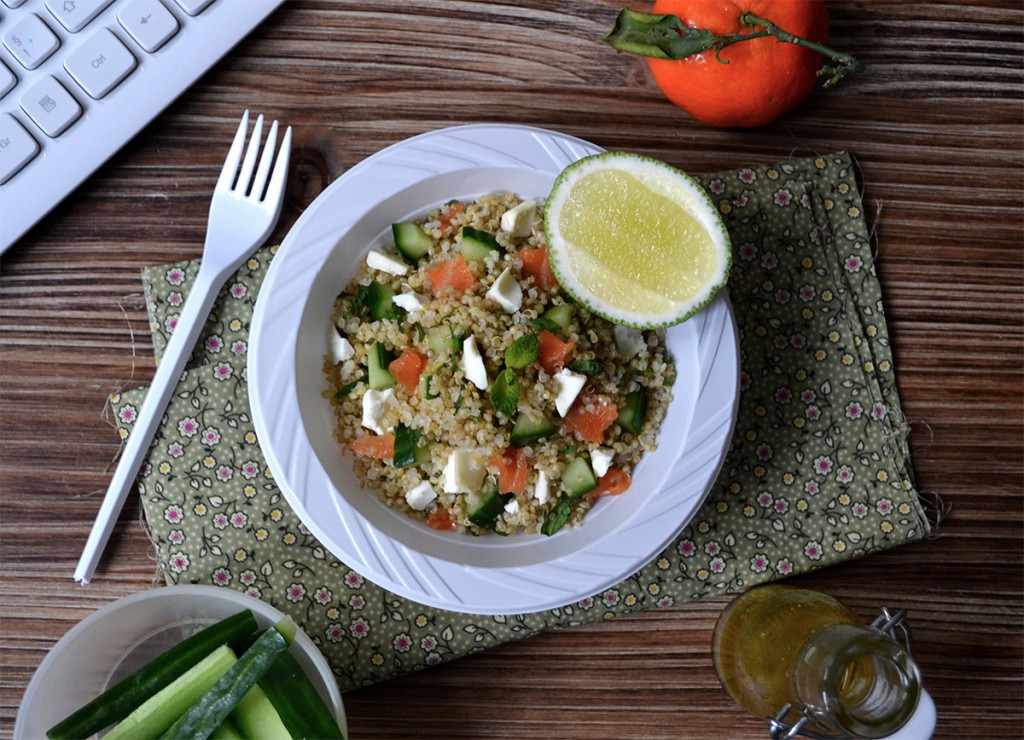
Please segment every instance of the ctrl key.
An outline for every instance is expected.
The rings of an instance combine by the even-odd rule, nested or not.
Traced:
[[[35,140],[17,120],[11,114],[3,113],[0,117],[0,185],[4,184],[38,154],[39,146]]]

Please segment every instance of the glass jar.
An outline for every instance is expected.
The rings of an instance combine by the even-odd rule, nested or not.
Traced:
[[[724,687],[746,711],[763,718],[775,717],[786,704],[792,705],[791,715],[784,719],[792,725],[804,714],[810,719],[808,726],[821,733],[862,738],[882,738],[894,733],[911,719],[921,694],[920,670],[904,646],[876,629],[866,626],[839,601],[822,593],[781,585],[768,585],[752,589],[735,599],[722,613],[714,630],[713,647],[714,666]]]

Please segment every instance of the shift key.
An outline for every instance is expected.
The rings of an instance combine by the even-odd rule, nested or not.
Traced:
[[[39,147],[36,141],[12,115],[5,113],[0,115],[0,185],[4,184],[26,164],[36,156],[39,151]]]

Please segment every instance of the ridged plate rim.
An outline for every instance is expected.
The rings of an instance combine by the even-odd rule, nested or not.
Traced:
[[[413,215],[400,209],[422,210],[448,199],[508,188],[525,197],[543,197],[548,192],[518,193],[516,186],[544,189],[568,163],[603,149],[581,139],[535,127],[504,124],[482,124],[441,129],[400,141],[354,166],[322,192],[291,229],[270,266],[258,298],[251,327],[247,377],[253,421],[271,472],[287,501],[314,536],[342,562],[371,581],[403,597],[429,606],[467,613],[502,615],[555,609],[601,592],[622,581],[658,555],[693,517],[716,478],[730,443],[739,397],[739,354],[735,324],[726,290],[695,317],[667,331],[666,340],[677,359],[677,381],[666,421],[673,433],[642,461],[633,482],[654,481],[634,496],[640,505],[629,508],[627,496],[598,502],[580,528],[551,537],[437,539],[438,533],[407,530],[406,525],[426,528],[386,509],[369,490],[354,490],[332,457],[341,454],[337,443],[317,428],[329,402],[311,396],[311,354],[320,365],[326,341],[315,338],[330,306],[319,306],[330,274],[350,268],[394,220]],[[454,182],[471,192],[433,192]],[[346,240],[360,253],[345,252]]]

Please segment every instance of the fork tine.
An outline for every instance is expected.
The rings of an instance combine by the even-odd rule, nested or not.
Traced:
[[[286,129],[275,163],[266,195],[265,201],[269,203],[276,203],[278,213],[284,201],[283,192],[289,164],[292,134],[292,130],[290,126]]]
[[[261,141],[264,117],[261,113],[257,118],[246,150],[237,182],[236,189],[243,196],[247,194],[257,155],[259,152]]]
[[[216,184],[215,190],[228,190],[232,185],[241,155],[248,126],[249,111],[245,110]]]
[[[278,121],[274,119],[267,137],[256,173],[254,177],[250,193],[250,197],[257,201],[261,200],[272,161],[277,140],[278,125]]]

